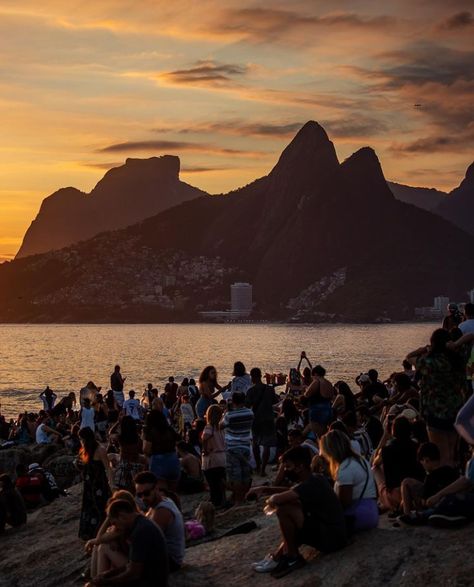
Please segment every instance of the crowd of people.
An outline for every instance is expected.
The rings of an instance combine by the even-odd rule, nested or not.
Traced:
[[[84,481],[79,533],[91,558],[89,585],[125,584],[166,585],[168,574],[182,567],[187,542],[212,533],[215,513],[265,497],[265,512],[278,518],[282,543],[252,566],[257,573],[269,572],[278,579],[306,564],[298,549],[304,543],[324,552],[339,550],[349,543],[357,532],[376,528],[382,511],[396,524],[456,527],[474,520],[474,463],[469,452],[474,442],[474,398],[472,394],[474,325],[474,304],[467,304],[462,321],[452,314],[432,335],[429,344],[409,352],[398,370],[382,381],[374,368],[359,374],[353,382],[332,382],[322,365],[312,365],[305,351],[287,376],[264,374],[257,366],[248,371],[242,362],[235,362],[232,381],[220,386],[216,367],[206,366],[197,381],[186,378],[179,384],[170,376],[161,394],[150,382],[139,398],[133,389],[125,393],[125,379],[118,364],[111,375],[110,388],[105,394],[91,381],[80,390],[78,399],[73,391],[60,400],[48,386],[40,396],[44,406],[37,415],[24,413],[2,433],[8,444],[62,444],[75,454]],[[20,465],[16,477],[0,475],[0,530],[7,524],[17,526],[26,523],[26,511],[58,497],[60,490],[36,462],[28,469]],[[182,495],[205,493],[194,519],[184,519],[181,509]]]

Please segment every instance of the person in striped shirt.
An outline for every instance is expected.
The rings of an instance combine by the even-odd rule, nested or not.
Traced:
[[[253,411],[245,406],[245,394],[241,392],[234,392],[232,396],[232,406],[223,417],[220,427],[225,430],[226,461],[227,479],[233,493],[233,501],[234,505],[240,505],[244,503],[246,494],[251,486],[252,470],[250,461],[252,440],[252,435],[251,431],[254,417]]]

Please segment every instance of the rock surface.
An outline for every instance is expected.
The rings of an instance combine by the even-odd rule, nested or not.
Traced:
[[[426,585],[466,587],[473,584],[474,563],[469,550],[474,538],[474,524],[461,530],[440,530],[429,528],[393,528],[388,520],[382,519],[379,529],[359,535],[351,546],[335,554],[322,556],[305,547],[304,553],[309,562],[306,567],[278,581],[267,575],[256,575],[251,568],[251,563],[262,557],[277,544],[279,535],[275,518],[262,516],[253,505],[241,511],[225,516],[221,525],[236,524],[253,518],[260,527],[249,534],[219,539],[188,548],[183,570],[172,575],[169,587],[218,587],[229,585],[236,587],[254,582],[262,587],[277,585],[284,587],[337,587],[422,586]],[[0,538],[1,558],[0,587],[44,587],[81,585],[80,575],[87,563],[77,532],[80,506],[81,485],[72,488],[70,495],[30,515],[27,526],[16,531],[9,530]],[[193,507],[186,497],[183,504],[185,510]]]

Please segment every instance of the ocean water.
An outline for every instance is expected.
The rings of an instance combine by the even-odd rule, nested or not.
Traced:
[[[123,374],[127,377],[125,390],[134,389],[140,395],[149,381],[162,390],[169,376],[174,375],[178,381],[185,376],[197,378],[203,367],[212,363],[217,369],[219,383],[224,384],[231,380],[233,363],[237,360],[243,361],[248,370],[257,365],[264,372],[286,372],[298,362],[301,350],[305,350],[313,364],[322,364],[327,370],[330,381],[345,380],[353,387],[354,376],[375,367],[383,378],[401,367],[401,361],[409,351],[428,342],[430,334],[437,325],[429,323],[411,324],[355,325],[218,324],[115,325],[0,325],[0,394],[1,412],[9,417],[16,416],[21,410],[36,411],[43,406],[37,395],[48,385],[60,396],[71,391],[78,392],[90,379],[105,390],[109,388],[109,377],[116,363],[121,365]]]

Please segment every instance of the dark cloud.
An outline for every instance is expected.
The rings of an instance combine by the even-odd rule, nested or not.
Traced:
[[[181,172],[184,173],[193,174],[209,172],[223,171],[227,171],[237,169],[241,169],[236,167],[216,167],[194,166],[181,166]]]
[[[123,153],[132,152],[151,151],[155,152],[160,151],[181,151],[204,152],[223,155],[250,156],[262,156],[266,153],[255,151],[248,151],[222,147],[207,144],[203,144],[180,141],[152,140],[145,140],[143,141],[130,141],[109,145],[98,150],[98,152],[105,153]]]
[[[365,17],[355,13],[343,12],[321,16],[300,13],[296,11],[274,9],[270,8],[243,8],[224,11],[215,23],[213,32],[217,34],[221,33],[238,32],[258,42],[263,41],[283,39],[293,32],[314,30],[324,28],[332,29],[337,28],[377,28],[393,25],[396,19],[388,16]]]
[[[123,162],[102,163],[98,162],[83,162],[79,164],[84,167],[93,168],[103,170],[109,170],[109,169],[123,165]]]
[[[242,136],[280,137],[285,138],[291,137],[303,126],[304,122],[278,123],[248,123],[242,120],[239,119],[222,122],[204,122],[188,126],[178,131],[180,134],[203,133],[218,133]],[[176,129],[170,129],[156,128],[154,132],[168,132]]]
[[[474,80],[474,51],[465,51],[453,49],[427,42],[417,44],[404,50],[385,53],[378,56],[380,61],[388,63],[379,70],[379,74],[387,79],[386,86],[396,88],[408,83],[421,85],[431,81],[447,85],[451,84],[458,80]],[[373,76],[373,72],[368,72],[368,77]],[[396,65],[391,66],[390,62],[396,62]]]
[[[224,64],[211,61],[197,61],[194,66],[187,69],[181,69],[162,73],[160,77],[170,82],[178,84],[204,84],[219,85],[233,83],[235,78],[241,77],[246,74],[248,67],[234,64]]]
[[[325,129],[327,129],[329,135],[333,137],[342,137],[346,138],[355,137],[353,138],[378,135],[388,131],[388,125],[378,119],[355,114],[352,118],[348,119],[330,120],[322,123]]]
[[[440,23],[439,28],[444,29],[451,30],[455,30],[460,29],[474,25],[474,18],[471,12],[466,11],[462,11],[455,14]]]
[[[455,134],[444,134],[433,135],[415,140],[415,141],[403,143],[395,143],[390,147],[390,151],[397,154],[407,155],[420,153],[424,154],[446,152],[468,153],[474,151],[474,127],[466,129],[465,133]]]

